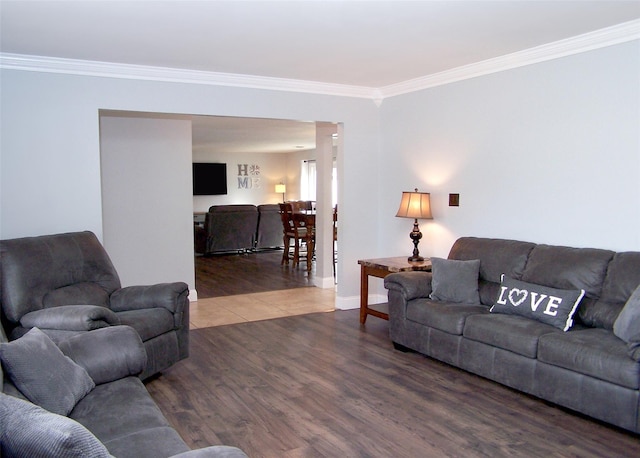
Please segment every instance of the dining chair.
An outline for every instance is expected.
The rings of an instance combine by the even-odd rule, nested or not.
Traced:
[[[279,204],[282,223],[283,225],[283,232],[284,250],[281,264],[289,265],[291,240],[294,241],[293,267],[296,267],[299,263],[301,258],[306,257],[307,254],[301,250],[301,246],[306,240],[307,232],[307,228],[301,225],[301,223],[293,217],[294,209],[292,203],[287,202]]]

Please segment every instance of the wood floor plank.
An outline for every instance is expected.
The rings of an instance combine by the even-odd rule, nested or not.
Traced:
[[[191,334],[191,356],[165,372],[162,376],[147,383],[148,388],[171,423],[193,448],[222,443],[241,447],[252,457],[428,457],[432,456],[509,457],[551,456],[610,457],[640,456],[640,440],[638,436],[568,411],[415,353],[404,353],[394,350],[388,336],[388,322],[371,318],[364,327],[358,323],[358,310],[298,316],[194,330]]]
[[[304,268],[300,267],[295,268],[290,265],[281,265],[282,250],[268,250],[259,252],[251,252],[244,254],[229,253],[195,257],[196,288],[199,298],[218,297],[313,286],[313,272],[309,275]]]

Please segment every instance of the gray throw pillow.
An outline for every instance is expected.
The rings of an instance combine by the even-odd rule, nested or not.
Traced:
[[[85,370],[62,353],[46,334],[37,328],[33,328],[27,334],[11,342],[0,344],[0,359],[4,370],[11,380],[24,396],[32,402],[54,413],[66,416],[82,398],[96,386],[93,381]]]
[[[431,257],[432,269],[432,292],[429,297],[433,300],[457,303],[474,304],[480,304],[479,291],[479,276],[480,260],[453,260]]]
[[[566,331],[573,325],[573,317],[581,300],[585,294],[585,290],[565,290],[524,282],[507,277],[503,274],[501,280],[501,286],[495,303],[490,310],[493,313],[519,315],[548,324]]]
[[[17,457],[47,457],[66,458],[85,457],[106,458],[111,456],[103,444],[89,431],[85,427],[73,420],[63,416],[51,413],[31,403],[0,393],[0,433],[1,455],[8,458]]]
[[[636,361],[640,361],[640,284],[629,298],[615,321],[613,327],[613,331],[616,336],[626,342],[628,346],[628,353],[630,357]]]

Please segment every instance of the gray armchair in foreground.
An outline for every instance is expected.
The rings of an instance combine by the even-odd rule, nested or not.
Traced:
[[[90,232],[78,232],[0,241],[1,320],[12,341],[35,327],[41,328],[53,341],[59,342],[76,334],[104,327],[121,324],[133,327],[142,339],[147,355],[147,365],[140,377],[144,379],[169,367],[189,354],[189,323],[188,286],[181,282],[122,288],[118,275],[108,255],[94,234]]]

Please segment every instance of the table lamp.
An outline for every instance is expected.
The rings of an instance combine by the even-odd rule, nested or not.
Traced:
[[[280,193],[282,194],[283,204],[285,201],[285,199],[286,185],[282,183],[280,183],[275,185],[275,191],[276,193]]]
[[[401,202],[396,217],[413,218],[414,220],[413,230],[409,235],[413,242],[414,246],[413,255],[407,259],[410,262],[418,262],[425,259],[419,255],[418,245],[422,235],[419,229],[418,219],[433,219],[430,204],[430,194],[419,192],[417,187],[414,192],[403,192]]]

